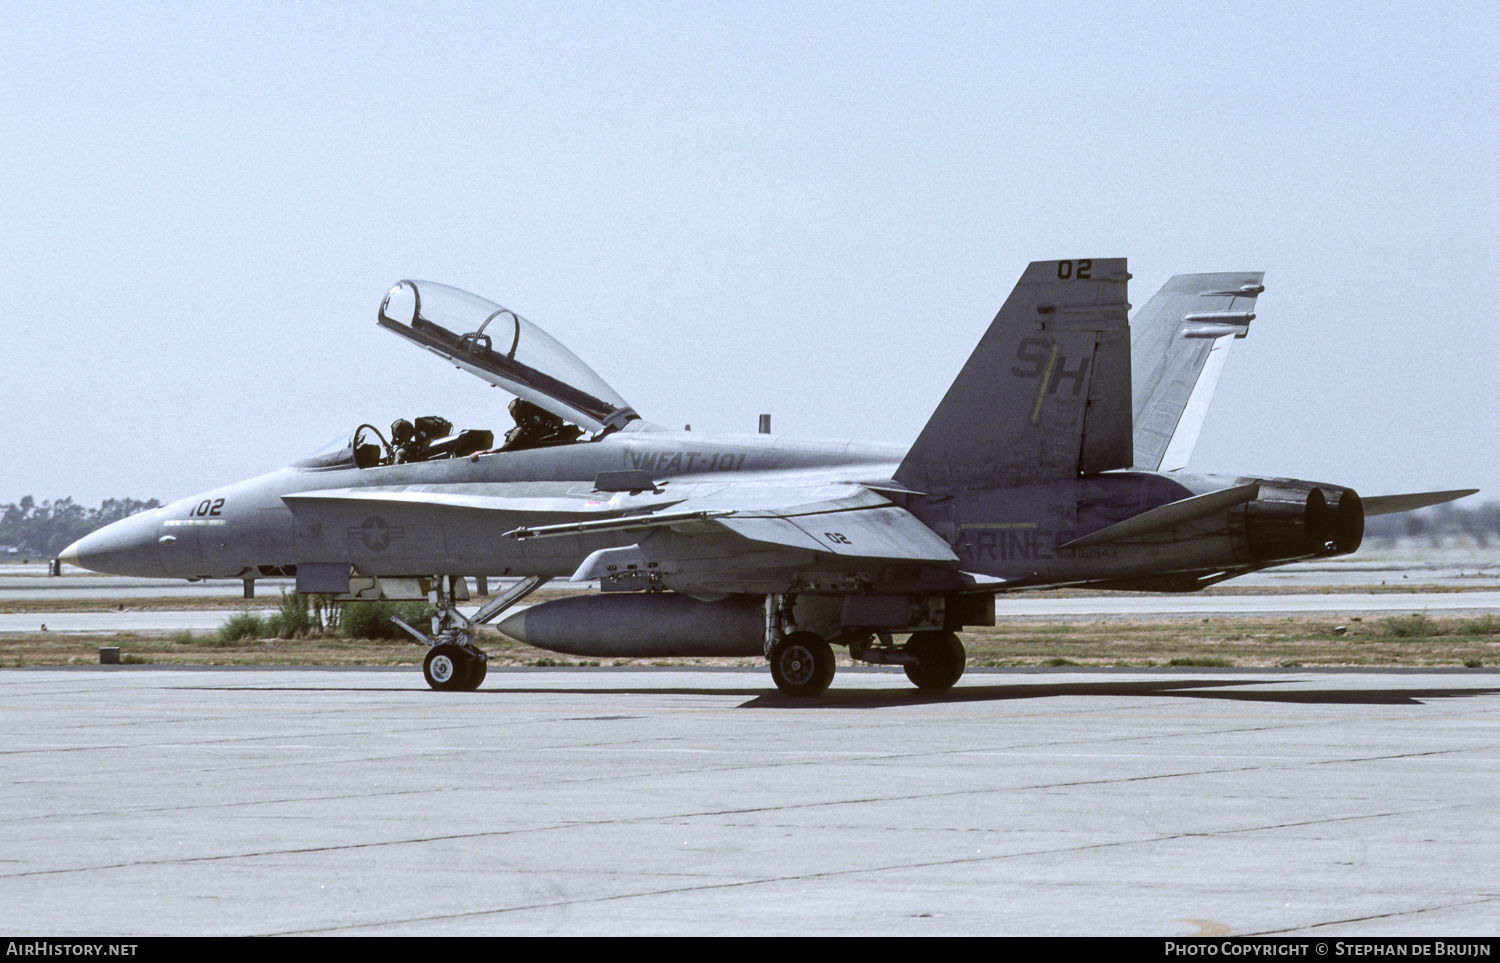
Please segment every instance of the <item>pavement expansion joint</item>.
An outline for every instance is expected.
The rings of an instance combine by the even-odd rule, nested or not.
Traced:
[[[1483,899],[1462,901],[1412,909],[1308,924],[1283,929],[1260,931],[1234,935],[1251,936],[1272,936],[1303,932],[1331,926],[1349,925],[1386,919],[1397,919],[1457,908],[1482,905],[1494,901],[1495,896]]]

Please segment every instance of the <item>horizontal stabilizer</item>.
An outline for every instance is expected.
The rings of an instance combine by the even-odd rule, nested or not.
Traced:
[[[1079,548],[1136,537],[1198,519],[1255,499],[1259,491],[1259,482],[1192,497],[1158,507],[1064,544],[1058,548]]]
[[[1479,489],[1467,489],[1435,492],[1366,497],[1361,498],[1365,517],[1406,512],[1462,498],[1477,493]]]

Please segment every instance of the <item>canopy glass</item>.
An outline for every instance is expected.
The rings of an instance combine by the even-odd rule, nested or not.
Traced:
[[[379,310],[378,324],[444,358],[455,365],[568,421],[595,432],[616,428],[639,416],[603,379],[547,333],[509,309],[467,292],[436,282],[404,280],[389,291]]]

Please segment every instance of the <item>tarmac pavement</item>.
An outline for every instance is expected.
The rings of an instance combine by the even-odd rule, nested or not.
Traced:
[[[125,667],[0,670],[0,929],[35,935],[270,934],[1129,934],[1498,935],[1500,929],[1500,672],[1488,670],[970,670],[951,694],[932,698],[887,669],[842,670],[825,699],[784,699],[761,669],[494,669],[478,693],[433,693],[414,670]]]

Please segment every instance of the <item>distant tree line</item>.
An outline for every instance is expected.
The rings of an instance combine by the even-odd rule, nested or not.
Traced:
[[[1366,519],[1366,538],[1384,540],[1429,540],[1436,543],[1450,537],[1466,537],[1482,548],[1500,543],[1500,502],[1490,501],[1469,507],[1461,503],[1448,503],[1412,512],[1371,517]]]
[[[158,499],[143,501],[129,498],[105,499],[98,508],[88,508],[75,502],[69,497],[37,504],[29,494],[18,502],[0,506],[0,545],[17,549],[23,553],[40,556],[55,556],[73,542],[96,529],[144,510],[160,507]]]

